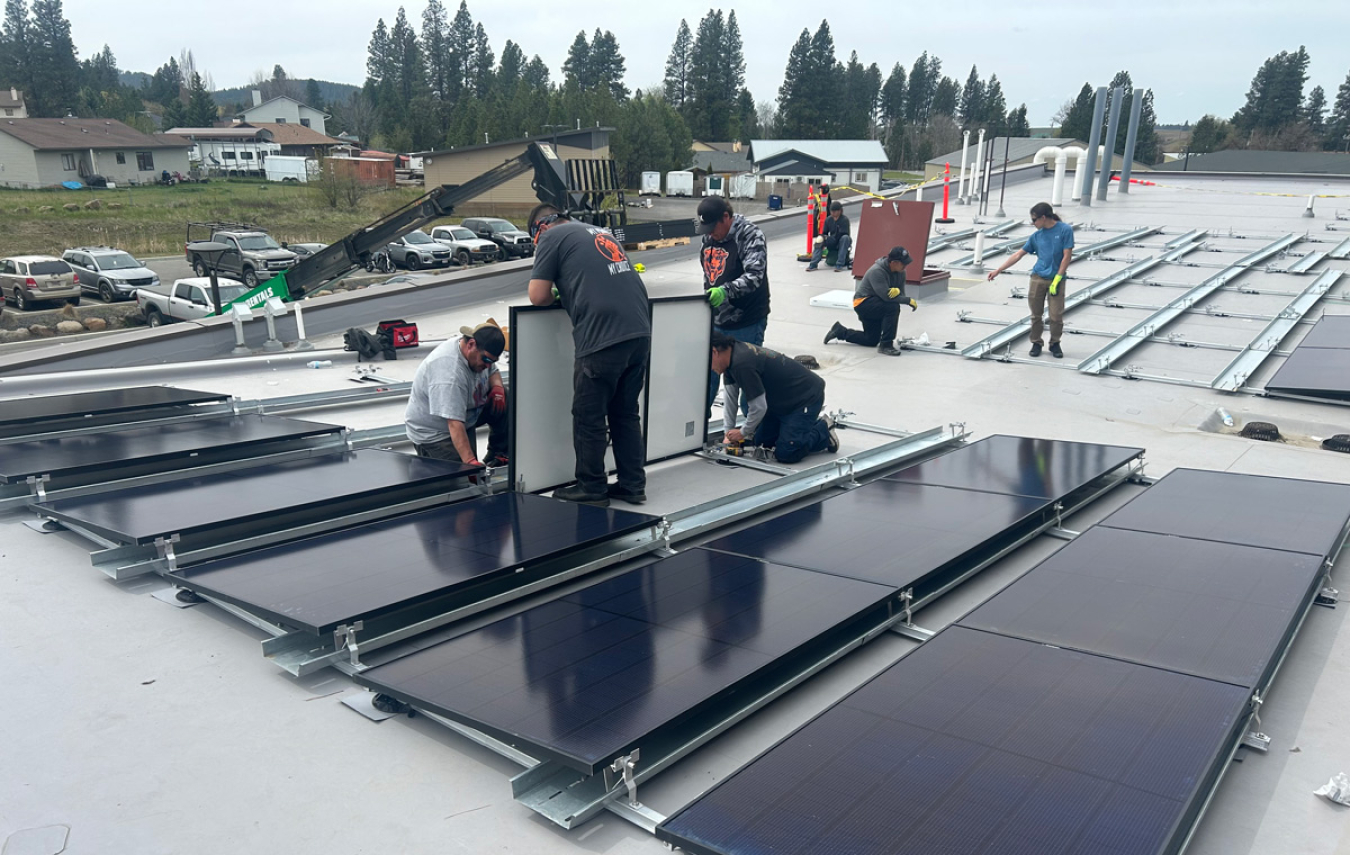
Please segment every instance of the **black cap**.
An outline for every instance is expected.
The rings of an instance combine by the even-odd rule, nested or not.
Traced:
[[[889,262],[899,262],[906,265],[912,262],[912,258],[905,248],[901,246],[895,246],[889,252],[887,257]]]
[[[732,213],[732,208],[725,198],[718,196],[710,196],[705,198],[698,204],[695,230],[696,234],[701,235],[710,233],[726,214]]]

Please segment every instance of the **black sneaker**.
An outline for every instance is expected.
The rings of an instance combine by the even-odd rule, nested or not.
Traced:
[[[604,493],[592,493],[585,491],[578,483],[553,490],[552,497],[561,500],[601,507],[608,507],[610,503],[608,495]]]
[[[1030,357],[1039,357],[1042,353],[1042,345],[1040,342],[1036,342],[1031,345],[1029,353]]]
[[[609,498],[618,500],[630,504],[637,505],[644,504],[647,500],[644,492],[640,492],[634,493],[624,489],[616,484],[612,484],[607,487],[607,493]]]
[[[1063,358],[1063,352],[1059,343],[1057,342],[1052,342],[1049,346],[1049,351],[1054,358]]]
[[[834,420],[830,415],[826,414],[821,417],[827,427],[828,433],[827,450],[832,454],[838,452],[840,445]]]
[[[828,344],[834,340],[843,340],[847,333],[847,329],[842,324],[835,322],[826,334],[824,338],[824,344]]]
[[[877,349],[877,352],[882,355],[893,356],[898,356],[902,355],[902,350],[895,347],[893,342],[886,342],[879,345]]]

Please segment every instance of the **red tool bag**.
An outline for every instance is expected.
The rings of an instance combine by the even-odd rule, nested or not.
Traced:
[[[396,320],[387,320],[379,322],[377,329],[378,334],[388,335],[393,348],[397,349],[415,347],[419,345],[418,329],[416,323],[410,323],[401,319]]]

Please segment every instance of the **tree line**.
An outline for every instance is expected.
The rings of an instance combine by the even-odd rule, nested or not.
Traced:
[[[1204,153],[1227,149],[1302,151],[1350,151],[1350,71],[1338,89],[1335,101],[1328,112],[1327,94],[1319,84],[1305,94],[1310,56],[1302,45],[1296,52],[1283,51],[1264,61],[1253,78],[1243,106],[1228,120],[1208,113],[1192,126],[1188,152]]]

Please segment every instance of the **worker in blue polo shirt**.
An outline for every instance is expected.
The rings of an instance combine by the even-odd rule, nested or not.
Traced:
[[[1043,202],[1035,205],[1030,212],[1032,223],[1036,230],[1028,239],[1023,248],[1012,254],[1006,262],[988,275],[989,282],[1030,253],[1038,258],[1031,275],[1028,296],[1031,318],[1029,338],[1031,343],[1030,356],[1038,357],[1042,354],[1043,315],[1048,298],[1050,325],[1049,349],[1052,356],[1062,359],[1063,353],[1060,343],[1063,327],[1066,291],[1064,280],[1074,246],[1074,232],[1072,227],[1062,221],[1050,204]]]

